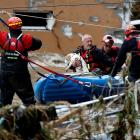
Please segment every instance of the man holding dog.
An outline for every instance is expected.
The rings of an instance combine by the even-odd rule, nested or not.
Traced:
[[[89,70],[90,71],[97,71],[95,70],[99,69],[101,70],[103,74],[105,74],[109,73],[113,65],[112,62],[113,61],[98,48],[94,45],[93,44],[92,40],[93,40],[91,35],[87,34],[85,34],[84,36],[83,34],[82,40],[82,44],[73,52],[79,54],[85,61],[87,65],[87,67]],[[73,70],[76,66],[77,68],[77,63],[73,63]],[[102,63],[106,65],[106,69],[105,69],[102,67]]]

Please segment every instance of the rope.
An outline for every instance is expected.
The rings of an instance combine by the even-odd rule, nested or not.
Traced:
[[[37,16],[33,16],[21,14],[12,13],[5,11],[1,10],[4,11],[0,13],[5,13],[9,15],[16,15],[23,16],[27,17],[40,19],[49,20],[49,19],[52,20],[51,18],[45,18]],[[83,22],[82,24],[84,25],[91,26],[99,27],[106,28],[116,28],[117,29],[124,30],[124,29],[116,27],[103,25],[96,24]],[[56,21],[62,22],[75,24],[79,24],[79,21],[66,20],[60,19],[55,18]]]
[[[34,64],[40,67],[45,70],[46,70],[51,73],[52,73],[61,77],[63,77],[74,82],[79,84],[83,86],[90,87],[95,88],[93,87],[97,87],[102,88],[100,87],[105,88],[110,86],[102,86],[94,84],[93,83],[93,86],[91,82],[86,82],[80,81],[75,79],[70,76],[65,75],[54,71],[48,68],[38,64],[38,63],[35,62],[29,59],[20,53],[21,52],[15,51],[16,52],[20,55],[22,59],[26,61]],[[33,68],[38,74],[44,76],[42,77],[46,77],[46,76],[39,72],[34,69],[36,68]],[[124,87],[118,87],[121,88],[126,88]],[[112,87],[115,88],[119,88],[117,87]]]
[[[50,72],[54,74],[65,78],[71,80],[76,83],[89,87],[101,87],[106,88],[104,87],[108,87],[110,86],[105,86],[93,85],[89,82],[83,82],[75,79],[69,76],[67,76],[63,74],[58,73],[52,70],[47,68],[48,67],[44,67],[38,64],[24,56],[19,52],[18,51],[14,51],[16,52],[20,55],[23,60],[24,58],[24,60],[32,63]],[[1,18],[0,17],[0,21],[5,25],[7,26],[5,27],[9,27],[5,21]],[[41,73],[36,70],[31,66],[38,74],[44,77],[47,77],[45,75]],[[33,17],[35,17],[34,15]]]
[[[50,20],[52,20],[52,18],[46,18],[37,16],[33,16],[22,14],[11,13],[3,10],[2,9],[0,13],[5,14],[7,14],[11,16],[12,15],[17,15],[27,17],[39,19]],[[92,26],[104,28],[113,28],[121,30],[125,30],[122,28],[121,28],[110,26],[103,25],[90,23],[83,22],[82,24],[88,26]],[[57,19],[55,16],[55,20],[59,22],[63,22],[68,23],[77,24],[81,23],[78,21],[69,20]],[[139,30],[135,30],[138,32],[140,32]]]
[[[47,76],[41,73],[34,68],[30,62],[29,63],[31,67],[36,73],[42,77],[47,78]]]
[[[90,87],[91,85],[91,83],[89,82],[85,82],[77,80],[66,75],[56,72],[52,70],[37,63],[29,59],[20,53],[21,52],[15,51],[17,53],[21,56],[22,59],[26,61],[34,64],[49,72],[54,74],[68,79],[83,86],[85,86]]]
[[[45,7],[65,7],[69,6],[67,7],[81,6],[94,6],[104,4],[104,5],[111,4],[121,4],[119,5],[128,4],[126,3],[131,4],[131,3],[134,4],[139,3],[139,1],[127,1],[123,2],[104,2],[98,3],[100,2],[88,3],[84,3],[70,4],[56,4],[50,5],[40,6],[36,6],[41,8],[42,6],[42,8]],[[35,8],[33,7],[2,7],[4,8],[0,8],[1,9],[12,9],[19,8],[17,9],[25,8],[29,8],[27,9],[31,8]]]
[[[63,74],[58,73],[52,70],[47,68],[48,67],[44,67],[40,65],[29,59],[20,53],[21,52],[15,51],[16,52],[21,56],[21,58],[28,62],[30,62],[48,71],[54,74],[65,78],[73,81],[74,82],[84,86],[90,87],[95,85],[91,85],[91,83],[89,82],[83,82],[75,79],[71,77],[67,76]],[[1,18],[0,17],[0,21],[5,25],[8,27],[9,27],[5,21]],[[41,73],[37,71],[36,71],[38,74],[44,77],[46,76]]]
[[[0,20],[5,26],[9,28],[8,24],[1,18],[0,19]]]

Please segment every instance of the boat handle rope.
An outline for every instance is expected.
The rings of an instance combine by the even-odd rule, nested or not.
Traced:
[[[95,84],[90,83],[92,82],[85,82],[77,80],[69,76],[62,74],[56,72],[52,70],[37,63],[31,60],[20,53],[21,52],[15,51],[17,53],[21,56],[22,60],[23,58],[24,60],[34,64],[48,71],[53,74],[58,75],[58,76],[66,78],[68,80],[70,80],[83,86],[95,88],[95,87],[100,88],[110,88],[107,84],[107,86],[104,85],[102,86]],[[47,76],[39,72],[32,67],[34,66],[30,66],[34,69],[32,70],[35,70],[37,73],[38,74],[43,77],[46,78],[47,78]],[[117,87],[112,87],[116,89],[119,88]],[[118,87],[124,89],[125,87]],[[63,83],[62,81],[61,85]]]

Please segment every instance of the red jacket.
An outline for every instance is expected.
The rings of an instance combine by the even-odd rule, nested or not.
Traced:
[[[95,68],[98,68],[102,70],[103,70],[100,64],[103,63],[104,63],[106,67],[112,67],[113,63],[112,65],[111,59],[108,58],[110,57],[105,56],[103,52],[95,46],[92,46],[90,50],[84,50],[83,46],[79,46],[74,52],[75,53],[80,53],[80,54],[87,64],[88,66],[89,64],[89,71],[93,71],[97,69]]]

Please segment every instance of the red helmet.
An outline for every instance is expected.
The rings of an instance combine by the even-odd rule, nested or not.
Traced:
[[[126,36],[130,35],[132,33],[136,32],[136,27],[134,25],[130,24],[128,25],[127,25],[124,32]]]
[[[8,25],[10,28],[15,30],[16,29],[20,29],[22,26],[22,20],[18,17],[12,17],[8,19]]]
[[[106,35],[104,36],[102,41],[106,43],[107,44],[112,44],[113,45],[114,44],[114,40],[112,36],[110,35]]]

